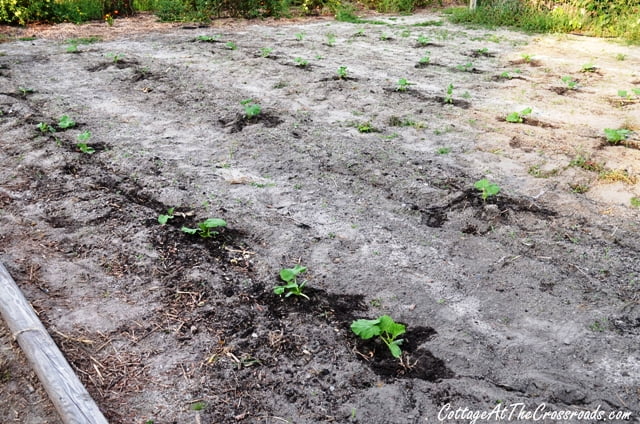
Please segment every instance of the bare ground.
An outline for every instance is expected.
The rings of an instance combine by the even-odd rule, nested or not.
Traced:
[[[439,15],[421,14],[385,19],[386,25],[340,23],[327,20],[249,23],[228,20],[206,28],[151,24],[148,17],[117,21],[114,29],[98,25],[27,29],[0,45],[0,256],[111,423],[313,423],[328,422],[403,423],[436,422],[443,406],[489,411],[497,405],[525,404],[529,409],[632,412],[631,422],[639,422],[640,400],[639,210],[630,203],[639,196],[640,108],[631,88],[640,88],[640,49],[611,41],[574,36],[532,36],[501,30],[470,29],[443,23]],[[6,329],[0,331],[0,422],[59,423]],[[394,360],[380,344],[359,342],[348,327],[352,320],[388,314],[408,325],[402,360]],[[278,298],[272,292],[281,267],[306,265],[309,298]],[[179,231],[210,217],[224,218],[229,226],[210,240]],[[603,129],[624,127],[637,131],[619,146],[606,143]],[[500,193],[483,201],[473,186],[483,176],[502,187]],[[78,45],[78,53],[67,53],[67,38],[100,34],[102,42]],[[90,130],[93,155],[78,151],[77,135]],[[259,102],[263,113],[247,120],[241,101]],[[520,124],[504,122],[507,113],[533,108]],[[174,206],[176,216],[162,227],[156,217]],[[57,127],[60,116],[69,115],[78,125],[67,130]],[[563,75],[577,81],[577,89],[566,89]],[[452,104],[444,102],[447,85],[453,84]],[[406,91],[396,90],[400,77],[411,83]],[[52,126],[56,132],[40,132],[39,122]],[[347,66],[347,78],[337,78],[338,67]],[[35,40],[15,40],[31,32],[39,34]],[[430,64],[418,63],[429,51]]]

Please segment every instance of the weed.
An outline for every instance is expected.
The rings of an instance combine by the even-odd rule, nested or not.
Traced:
[[[594,72],[598,69],[597,68],[594,64],[590,63],[588,63],[581,66],[581,72],[585,73],[588,72]]]
[[[124,54],[114,53],[107,53],[105,56],[108,58],[112,59],[113,63],[117,63],[123,60]]]
[[[469,99],[471,98],[471,94],[467,91],[466,91],[462,94],[461,98],[462,97],[465,99]]]
[[[579,83],[570,76],[564,76],[560,79],[566,84],[567,88],[572,89],[572,90],[577,88],[577,84]]]
[[[66,52],[69,53],[77,53],[79,52],[78,45],[76,44],[71,44],[67,47]]]
[[[524,121],[524,117],[532,113],[532,108],[528,107],[519,112],[513,112],[509,114],[505,118],[507,122],[514,123],[523,123]]]
[[[631,207],[638,208],[640,208],[640,197],[633,197],[630,199],[630,203]]]
[[[423,47],[429,45],[430,41],[431,41],[430,38],[427,37],[423,35],[419,35],[417,41],[418,45]]]
[[[347,67],[345,66],[340,66],[337,71],[338,78],[341,79],[346,79],[348,75]]]
[[[197,234],[203,238],[209,238],[214,236],[218,234],[218,232],[212,230],[213,228],[224,227],[228,224],[222,219],[214,218],[210,218],[198,224],[198,228],[191,228],[184,226],[180,230],[188,234]]]
[[[634,176],[630,176],[626,170],[616,169],[602,170],[598,176],[598,179],[607,183],[623,182],[623,183],[631,185],[635,184],[638,180]]]
[[[627,129],[615,129],[605,128],[604,131],[606,139],[611,144],[615,145],[627,139],[632,132]]]
[[[400,78],[397,83],[396,87],[396,91],[403,92],[407,91],[410,85],[413,85],[413,83],[408,82],[408,80],[404,78]]]
[[[268,58],[274,49],[268,47],[264,47],[260,49],[260,51],[261,57],[266,58]]]
[[[425,21],[418,23],[413,24],[412,26],[420,27],[431,26],[441,26],[443,25],[443,21],[429,20],[430,21]]]
[[[505,71],[500,74],[500,78],[507,79],[511,79],[513,78],[509,72],[507,71]]]
[[[590,323],[589,328],[591,331],[598,332],[603,332],[605,331],[608,324],[607,319],[603,319],[601,320],[595,320],[591,325]]]
[[[276,286],[273,290],[275,294],[287,297],[294,295],[303,297],[309,300],[309,297],[305,294],[302,291],[306,284],[306,280],[299,284],[297,281],[297,276],[302,273],[306,272],[307,268],[299,265],[297,265],[293,268],[285,268],[280,271],[280,279],[287,284]]]
[[[367,340],[377,336],[387,345],[393,357],[398,358],[403,354],[400,346],[403,342],[403,339],[398,339],[398,337],[406,332],[406,326],[395,322],[389,315],[384,315],[374,320],[361,319],[353,321],[350,327],[354,333],[362,339]]]
[[[206,403],[204,402],[195,402],[197,403],[193,403],[190,407],[191,410],[196,411],[201,411],[205,409],[206,405]]]
[[[167,210],[167,214],[160,214],[158,217],[158,223],[161,225],[166,225],[169,220],[174,218],[174,212],[175,208],[172,207]]]
[[[485,47],[486,48],[483,48],[475,50],[475,53],[480,56],[484,56],[489,55],[489,49]]]
[[[102,41],[101,37],[97,36],[90,36],[88,37],[84,37],[72,38],[65,41],[66,43],[80,45],[92,44],[98,42]]]
[[[586,193],[590,188],[588,185],[584,184],[577,183],[573,183],[569,185],[573,193],[580,194]]]
[[[366,36],[364,30],[364,28],[360,28],[353,36],[354,37],[364,37]]]
[[[474,184],[474,188],[481,191],[481,197],[483,201],[486,201],[489,197],[497,195],[501,189],[499,185],[492,183],[486,179],[481,179]]]
[[[236,50],[237,48],[237,47],[236,43],[230,41],[226,43],[225,42],[225,47],[230,50]]]
[[[33,41],[37,39],[37,37],[33,36],[27,36],[25,37],[21,37],[17,39],[20,41]]]
[[[454,87],[452,83],[451,83],[447,86],[444,101],[444,103],[449,104],[453,104],[453,91],[455,87]]]
[[[574,167],[578,167],[584,169],[588,171],[598,172],[602,172],[604,169],[604,165],[596,162],[578,153],[574,159],[570,161],[569,165]]]
[[[303,40],[305,36],[305,32],[295,33],[295,37],[297,41],[303,41]]]
[[[620,61],[624,61],[625,60],[627,55],[620,53],[616,55],[616,60]]]
[[[440,155],[444,155],[450,153],[452,150],[452,148],[448,147],[441,147],[436,150],[436,153]]]
[[[297,57],[293,60],[296,62],[296,66],[299,67],[304,68],[308,66],[309,62],[299,57]]]
[[[387,41],[391,40],[391,38],[388,34],[384,33],[382,33],[379,38],[382,41]]]
[[[531,175],[536,178],[548,178],[557,174],[558,173],[558,169],[553,169],[549,171],[545,171],[541,169],[541,165],[532,165],[528,170],[528,174]]]
[[[247,119],[251,119],[259,115],[261,115],[260,114],[262,110],[260,105],[256,103],[251,99],[241,100],[241,106],[242,104],[244,108],[245,118]]]
[[[407,29],[405,29],[400,33],[401,37],[406,38],[407,38],[411,35],[411,31]]]
[[[72,128],[76,126],[76,122],[73,120],[67,115],[62,115],[59,120],[58,124],[58,128],[63,129],[67,129]]]

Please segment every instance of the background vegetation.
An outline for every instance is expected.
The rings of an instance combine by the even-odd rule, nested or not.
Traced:
[[[410,13],[417,8],[432,6],[443,7],[443,0],[0,0],[0,23],[24,25],[33,22],[70,22],[79,23],[91,20],[130,15],[137,11],[151,11],[164,21],[205,21],[221,17],[237,17],[254,18],[272,16],[276,17],[330,13],[342,20],[358,21],[353,11],[363,7],[386,13]],[[635,42],[640,42],[640,1],[636,0],[478,0],[478,8],[472,12],[466,7],[449,8],[445,10],[452,22],[482,25],[490,27],[501,26],[511,26],[534,32],[580,32],[588,35],[622,37]],[[453,4],[466,4],[466,0],[453,0]]]

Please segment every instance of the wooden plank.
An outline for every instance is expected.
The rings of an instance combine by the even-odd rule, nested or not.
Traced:
[[[109,424],[40,321],[35,312],[2,263],[0,263],[0,313],[6,322],[13,336],[17,340],[59,414],[64,424]]]

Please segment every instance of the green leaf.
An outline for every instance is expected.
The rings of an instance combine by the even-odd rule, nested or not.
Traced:
[[[524,121],[518,112],[512,112],[506,116],[506,120],[507,122],[516,123],[521,123]]]
[[[181,229],[181,231],[186,233],[189,234],[196,234],[199,230],[200,229],[185,227],[187,226],[183,226]]]
[[[406,326],[402,324],[396,323],[389,315],[384,315],[379,318],[379,322],[380,322],[379,326],[382,332],[388,333],[391,337],[391,339],[395,339],[398,336],[406,332]]]
[[[400,347],[398,346],[402,343],[402,339],[394,341],[392,343],[388,344],[388,346],[393,357],[398,358],[402,355],[402,351]]]
[[[167,215],[162,215],[162,214],[158,216],[158,221],[161,225],[165,225],[168,221],[170,217]]]
[[[71,128],[75,126],[77,122],[74,121],[66,115],[62,115],[60,119],[58,125],[59,128],[64,129]]]
[[[294,280],[296,276],[304,272],[306,272],[307,268],[299,265],[297,265],[293,268],[286,268],[281,270],[280,273],[280,277],[283,281],[288,282],[290,282]]]
[[[488,197],[496,195],[500,192],[500,187],[496,184],[491,184],[486,188],[485,192],[487,196]]]
[[[201,223],[204,227],[208,228],[225,227],[227,224],[225,220],[216,218],[210,218]]]
[[[369,339],[375,336],[380,335],[381,331],[379,324],[380,324],[380,319],[370,320],[364,319],[360,319],[352,322],[351,327],[352,331],[363,339]]]
[[[285,291],[285,286],[275,286],[273,290],[275,294],[280,295],[282,295]]]
[[[77,140],[81,142],[85,142],[90,139],[91,135],[91,132],[89,131],[84,131],[84,132],[80,134],[77,136]]]
[[[474,184],[474,187],[479,190],[485,190],[490,184],[490,182],[486,179],[481,179]]]
[[[532,113],[532,108],[530,107],[528,107],[526,108],[520,112],[520,117],[528,115]]]

